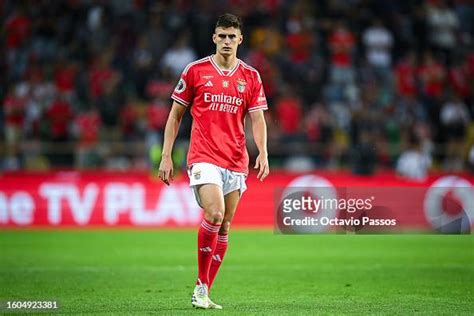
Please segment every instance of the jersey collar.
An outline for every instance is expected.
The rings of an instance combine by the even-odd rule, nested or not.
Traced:
[[[237,70],[240,65],[240,59],[237,59],[237,63],[236,64],[231,70],[224,73],[215,62],[212,57],[215,55],[210,55],[209,58],[211,63],[218,73],[222,76],[226,76],[231,77]]]

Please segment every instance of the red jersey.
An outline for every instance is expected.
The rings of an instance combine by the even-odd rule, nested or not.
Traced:
[[[301,105],[298,99],[292,96],[288,96],[280,99],[275,106],[278,119],[281,125],[282,132],[286,135],[290,135],[294,134],[298,132],[301,120],[302,112]]]
[[[443,94],[444,88],[444,78],[445,71],[442,65],[437,63],[431,64],[425,64],[420,67],[418,71],[422,81],[423,85],[423,91],[427,96],[434,97],[439,97]]]
[[[188,166],[200,162],[206,162],[214,164],[220,167],[239,172],[248,173],[249,158],[247,153],[244,126],[244,119],[247,113],[267,109],[267,103],[259,73],[240,59],[232,70],[228,71],[221,70],[213,60],[211,56],[204,58],[189,64],[184,70],[171,98],[182,105],[191,107],[191,114],[193,118],[190,146],[188,154]]]
[[[396,66],[395,72],[396,82],[397,89],[399,94],[403,96],[410,96],[415,95],[416,91],[416,67],[408,63],[403,62]]]
[[[347,67],[352,64],[351,55],[351,51],[355,44],[355,38],[353,34],[349,31],[339,29],[334,31],[330,36],[329,41],[332,48],[332,64],[342,67]]]
[[[101,124],[100,118],[98,112],[93,111],[78,114],[74,121],[77,126],[79,131],[79,140],[82,145],[88,145],[96,143],[98,141],[98,137],[99,131]]]

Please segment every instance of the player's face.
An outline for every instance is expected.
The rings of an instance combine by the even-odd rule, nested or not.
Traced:
[[[226,28],[218,27],[213,35],[213,41],[216,45],[216,53],[226,56],[236,55],[238,46],[242,43],[243,38],[240,30],[233,27]]]

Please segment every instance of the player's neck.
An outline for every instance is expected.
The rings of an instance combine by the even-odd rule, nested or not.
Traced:
[[[224,56],[217,53],[211,57],[219,68],[223,70],[229,70],[233,69],[236,65],[238,61],[237,57],[235,55],[229,56]]]

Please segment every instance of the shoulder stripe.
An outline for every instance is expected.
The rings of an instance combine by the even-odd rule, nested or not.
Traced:
[[[253,67],[242,61],[241,60],[241,65],[245,68],[249,70],[253,71],[257,73],[259,73],[258,70],[257,70]]]
[[[210,56],[206,56],[208,57],[205,57],[201,59],[195,61],[188,64],[183,71],[183,75],[186,75],[189,70],[191,66],[205,62],[209,60]]]
[[[256,74],[258,82],[261,83],[262,83],[261,77],[259,72],[253,67],[249,65],[244,62],[241,63],[244,68],[253,72]]]

